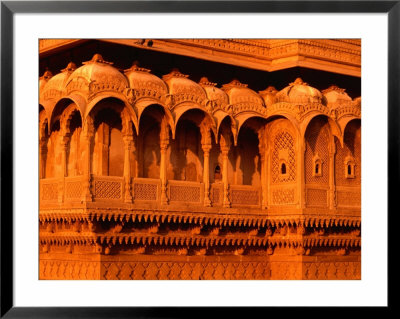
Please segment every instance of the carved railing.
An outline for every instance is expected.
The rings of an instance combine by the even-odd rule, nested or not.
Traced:
[[[181,203],[202,204],[204,199],[204,184],[197,182],[180,181],[174,180],[168,180],[168,197],[171,204],[176,203]]]
[[[325,208],[329,206],[328,198],[329,190],[329,186],[325,185],[314,184],[312,185],[306,185],[306,190],[305,188],[306,196],[306,206],[309,207],[321,207]]]
[[[64,201],[81,201],[83,194],[84,176],[75,176],[73,177],[66,177],[64,180]]]
[[[283,183],[281,184],[276,184],[272,186],[271,185],[270,196],[270,205],[275,206],[281,206],[297,204],[295,203],[298,201],[297,186],[296,184],[289,183]]]
[[[60,183],[62,182],[62,179],[58,178],[48,178],[46,179],[41,179],[39,184],[40,184],[39,198],[41,203],[48,203],[57,202],[58,200],[59,191],[60,187]]]
[[[232,206],[254,206],[258,207],[261,206],[261,188],[248,185],[230,185],[230,198]]]
[[[93,194],[95,200],[118,200],[122,201],[124,192],[123,186],[124,186],[123,180],[124,181],[123,177],[107,176],[93,176],[92,184],[92,188]]]
[[[160,179],[140,178],[134,178],[133,183],[132,189],[133,191],[134,202],[150,201],[154,202],[155,201],[159,201],[160,199]]]
[[[220,183],[213,183],[210,188],[210,199],[213,207],[214,206],[221,206],[223,202],[223,186],[222,182],[218,182]]]
[[[336,189],[336,193],[337,207],[340,208],[360,208],[361,206],[361,189],[358,187],[349,187],[337,186]]]

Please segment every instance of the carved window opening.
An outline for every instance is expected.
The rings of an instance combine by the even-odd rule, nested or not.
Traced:
[[[355,178],[355,161],[353,157],[349,156],[347,156],[345,160],[345,166],[344,164],[345,170],[345,177],[349,179]]]
[[[288,167],[286,161],[282,160],[281,159],[279,166],[280,179],[281,178],[286,178],[288,175]]]
[[[318,154],[316,154],[313,158],[313,174],[311,174],[315,177],[321,177],[323,172],[322,171],[323,166],[322,165],[322,161]]]

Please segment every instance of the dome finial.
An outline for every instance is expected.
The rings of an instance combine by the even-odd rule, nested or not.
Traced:
[[[53,75],[51,71],[46,67],[45,73],[44,71],[42,78],[41,76],[41,78],[45,80],[49,80]]]
[[[305,82],[299,77],[297,77],[294,82],[293,82],[289,84],[290,86],[297,85],[305,85],[305,86],[309,84]]]
[[[101,54],[97,53],[96,54],[95,53],[90,61],[83,62],[83,64],[99,63],[112,65],[113,64],[112,62],[108,62],[104,60]]]
[[[74,62],[69,62],[66,68],[62,69],[61,72],[73,72],[76,68],[76,66]]]

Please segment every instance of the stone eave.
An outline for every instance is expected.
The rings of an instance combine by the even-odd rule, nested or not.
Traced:
[[[143,49],[192,57],[210,61],[234,65],[254,69],[270,72],[296,67],[301,67],[358,77],[361,77],[361,42],[357,40],[343,39],[345,40],[293,39],[274,40],[240,39],[227,40],[213,39],[103,39],[99,40]],[[41,58],[51,54],[88,40],[52,39],[50,40],[42,40],[39,48]]]

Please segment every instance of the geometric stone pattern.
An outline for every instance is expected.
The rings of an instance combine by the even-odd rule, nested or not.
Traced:
[[[308,188],[306,192],[307,196],[307,206],[327,207],[327,191],[322,189],[314,189]]]
[[[58,184],[56,183],[47,183],[42,185],[42,200],[53,200],[57,199],[58,195]]]
[[[232,204],[234,205],[236,204],[241,205],[239,204],[246,205],[258,205],[259,203],[259,192],[257,191],[243,190],[232,190],[231,195],[232,193]]]
[[[121,183],[119,182],[107,181],[95,181],[95,197],[97,198],[116,199],[120,199],[121,197]]]
[[[200,202],[200,187],[184,186],[171,185],[170,188],[170,201]]]
[[[293,263],[285,262],[174,262],[161,261],[153,262],[122,262],[64,261],[40,260],[40,278],[56,280],[84,280],[93,279],[116,280],[236,280],[279,280],[296,279],[319,280],[332,280],[361,279],[361,262],[305,262],[293,267]]]
[[[294,146],[294,140],[290,133],[286,132],[280,132],[275,136],[274,143],[274,149],[272,155],[272,183],[285,182],[292,182],[296,180],[296,164]],[[286,177],[280,177],[279,152],[281,150],[287,150],[288,154],[287,173],[288,173]]]
[[[329,139],[329,135],[328,124],[323,122],[319,120],[316,120],[311,123],[306,135],[307,146],[305,154],[305,171],[306,183],[323,184],[328,186],[329,180],[329,155],[328,151]],[[321,170],[322,174],[321,176],[314,176],[313,172],[314,168],[313,162],[313,158],[317,153],[322,162]]]
[[[153,184],[149,184],[135,183],[134,186],[134,195],[135,199],[140,200],[156,200],[157,198],[157,185]]]
[[[282,204],[290,204],[294,203],[294,189],[277,189],[272,191],[272,200],[273,204],[279,205]]]
[[[80,198],[82,194],[82,182],[78,181],[76,182],[66,182],[66,198]]]
[[[359,192],[355,192],[343,191],[338,190],[337,193],[337,198],[338,206],[340,207],[344,207],[348,206],[353,207],[360,207],[361,205],[361,195]]]

